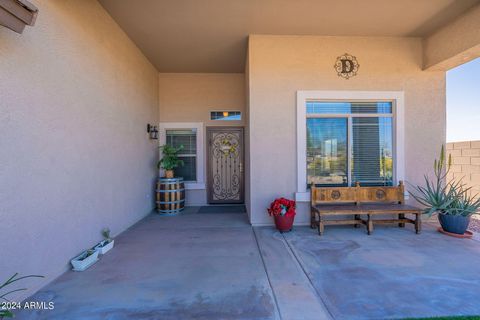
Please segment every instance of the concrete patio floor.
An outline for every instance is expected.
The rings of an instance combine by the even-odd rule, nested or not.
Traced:
[[[368,237],[363,230],[346,227],[329,227],[322,238],[308,227],[297,227],[292,233],[280,234],[270,227],[252,227],[248,224],[246,214],[201,214],[191,209],[179,216],[167,217],[152,214],[116,238],[116,247],[85,272],[67,272],[27,300],[55,302],[55,310],[34,311],[26,310],[17,314],[17,319],[203,319],[281,319],[285,320],[322,319],[388,319],[448,315],[480,315],[480,304],[476,302],[480,294],[480,242],[473,240],[463,240],[447,237],[436,232],[433,226],[426,226],[422,235],[415,235],[411,228],[379,227]]]

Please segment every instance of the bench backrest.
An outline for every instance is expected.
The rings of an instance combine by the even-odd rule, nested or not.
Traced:
[[[314,206],[320,204],[345,203],[353,203],[357,204],[366,203],[395,203],[404,204],[404,185],[402,181],[400,181],[398,186],[389,186],[361,187],[358,182],[355,187],[316,187],[312,184],[311,191],[311,205]]]

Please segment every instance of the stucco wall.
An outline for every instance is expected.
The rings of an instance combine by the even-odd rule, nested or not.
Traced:
[[[438,71],[422,71],[422,42],[417,38],[322,37],[312,36],[274,36],[252,35],[249,40],[249,84],[250,176],[251,220],[253,224],[269,224],[273,222],[264,210],[275,197],[282,196],[293,198],[296,191],[297,172],[296,155],[296,90],[353,90],[376,91],[405,91],[405,154],[406,180],[412,183],[421,182],[423,172],[429,172],[434,157],[445,139],[446,114],[445,109],[445,73]],[[333,67],[337,57],[345,52],[355,55],[359,61],[360,67],[358,75],[348,80],[338,77]],[[309,216],[307,203],[300,203],[296,220],[296,224],[308,224]]]
[[[245,204],[248,215],[250,219],[251,209],[251,200],[250,196],[251,192],[250,187],[250,168],[251,164],[250,153],[250,132],[249,127],[247,124],[245,127],[245,150],[246,148],[245,161]],[[245,94],[246,98],[245,115],[245,121],[248,125],[250,121],[249,113],[250,105],[249,99],[250,97],[249,91],[250,93],[249,59],[248,52],[247,52],[245,68]]]
[[[227,125],[245,125],[244,116],[241,121],[210,121],[210,111],[228,110],[245,112],[245,78],[244,74],[219,73],[159,73],[159,111],[161,122],[203,122],[206,126]]]
[[[467,186],[472,188],[472,192],[474,193],[480,194],[480,141],[462,141],[464,142],[447,143],[447,154],[451,155],[453,164],[448,179],[461,179]]]
[[[205,128],[208,126],[245,126],[245,74],[215,73],[159,73],[159,114],[162,122],[202,122]],[[222,110],[238,111],[242,112],[242,121],[214,121],[210,120],[210,111],[224,111]],[[206,204],[206,189],[199,190],[187,190],[186,197],[186,205],[202,205]],[[205,166],[204,169],[205,182],[206,180]],[[204,130],[204,138],[205,140],[206,130]],[[207,150],[206,143],[204,149]],[[206,164],[206,158],[203,163]]]
[[[444,26],[423,40],[424,50],[424,68],[429,68],[439,70],[447,70],[474,59],[480,56],[480,3],[466,12],[450,23]]]
[[[156,173],[157,143],[147,138],[146,123],[158,123],[158,73],[112,19],[95,0],[70,1],[49,0],[33,2],[40,10],[36,25],[28,28],[21,35],[0,27],[0,242],[2,246],[0,262],[0,282],[15,272],[23,274],[40,274],[47,277],[43,280],[30,280],[23,283],[32,290],[22,293],[23,298],[67,270],[70,259],[102,238],[100,232],[103,227],[109,227],[115,236],[149,213],[153,207],[153,185]]]

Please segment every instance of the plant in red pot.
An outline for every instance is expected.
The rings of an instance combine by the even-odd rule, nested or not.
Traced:
[[[295,201],[284,198],[277,198],[271,203],[270,208],[267,209],[270,216],[274,217],[276,227],[280,232],[284,232],[291,231],[293,224],[296,211],[295,212],[296,205]]]

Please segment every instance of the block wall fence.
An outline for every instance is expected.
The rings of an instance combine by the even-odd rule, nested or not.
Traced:
[[[449,176],[449,178],[462,178],[465,183],[472,187],[473,193],[480,193],[480,141],[466,141],[460,142],[448,143],[446,147],[447,151],[447,154],[451,154],[453,162]]]

